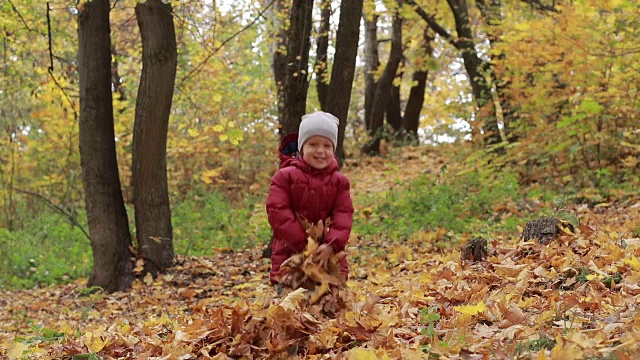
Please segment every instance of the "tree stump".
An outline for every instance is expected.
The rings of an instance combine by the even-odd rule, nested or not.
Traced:
[[[476,238],[467,242],[461,249],[461,255],[462,259],[467,260],[474,261],[481,261],[485,260],[488,254],[487,240],[483,238]]]
[[[573,225],[554,218],[539,218],[541,219],[536,219],[529,222],[525,225],[521,238],[522,241],[528,241],[534,239],[536,239],[538,243],[547,244],[556,239],[562,231],[561,226],[567,227],[569,230],[573,231],[574,229]]]

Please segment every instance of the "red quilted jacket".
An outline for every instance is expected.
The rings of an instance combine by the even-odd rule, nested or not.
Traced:
[[[330,229],[323,242],[331,245],[337,253],[344,250],[350,235],[354,210],[350,194],[350,183],[347,177],[337,171],[339,166],[335,160],[326,168],[319,170],[312,167],[300,158],[286,160],[279,171],[272,178],[266,206],[269,221],[274,233],[271,258],[272,266],[270,277],[272,282],[276,281],[279,275],[280,264],[294,254],[303,251],[307,243],[305,231],[301,224],[296,220],[296,213],[314,223],[331,217]],[[348,268],[345,257],[341,264],[342,272],[347,276]]]

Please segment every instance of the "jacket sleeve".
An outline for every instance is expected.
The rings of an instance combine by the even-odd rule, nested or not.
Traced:
[[[266,207],[268,216],[268,220],[274,232],[275,238],[293,246],[294,250],[301,251],[306,244],[306,233],[303,227],[296,219],[292,206],[292,199],[289,191],[290,185],[290,179],[285,172],[281,170],[276,173],[272,179],[267,199]]]
[[[349,179],[342,175],[338,187],[333,209],[331,215],[331,222],[329,231],[326,238],[336,253],[344,250],[351,233],[354,210],[350,193],[350,184]]]

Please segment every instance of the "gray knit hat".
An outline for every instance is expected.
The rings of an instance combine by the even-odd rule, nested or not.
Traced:
[[[298,138],[298,149],[301,153],[304,142],[313,136],[318,135],[328,138],[333,144],[333,148],[335,153],[338,135],[338,128],[339,120],[332,114],[320,111],[319,111],[302,116],[302,120],[299,127]]]

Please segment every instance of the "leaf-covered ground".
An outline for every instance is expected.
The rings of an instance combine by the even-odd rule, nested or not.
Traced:
[[[521,241],[518,233],[490,238],[488,260],[475,263],[461,260],[459,246],[442,247],[443,232],[423,232],[402,243],[380,237],[362,238],[355,233],[348,247],[351,270],[349,281],[341,294],[347,301],[346,308],[334,317],[326,317],[317,306],[306,304],[304,294],[295,291],[278,297],[268,281],[269,260],[261,258],[261,249],[234,252],[219,251],[209,258],[178,257],[177,266],[161,276],[135,282],[131,292],[110,294],[91,293],[82,280],[72,284],[3,294],[0,300],[0,358],[155,359],[260,359],[266,358],[353,359],[516,359],[632,359],[640,357],[640,240],[632,235],[640,220],[640,202],[616,208],[608,203],[598,207],[576,206],[572,209],[582,225],[547,245]],[[382,186],[370,170],[352,169],[356,188]]]

